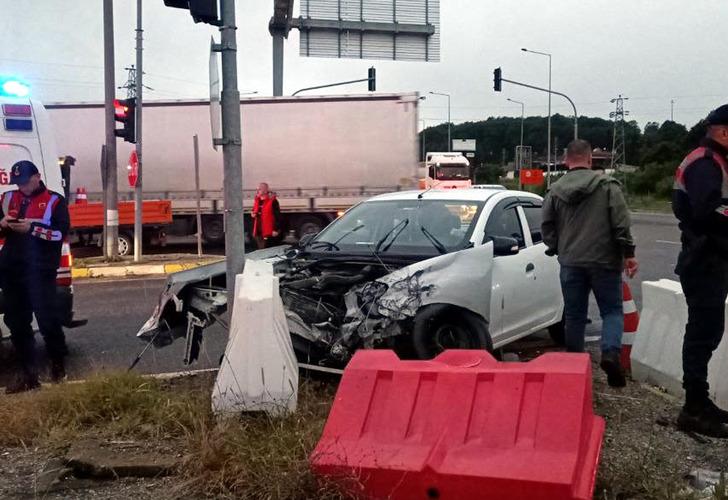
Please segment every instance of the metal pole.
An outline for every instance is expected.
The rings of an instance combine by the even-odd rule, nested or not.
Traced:
[[[451,130],[451,104],[450,106],[451,98],[449,94],[447,95],[448,103],[448,152],[452,152]]]
[[[273,42],[273,96],[283,96],[283,80],[284,58],[284,37],[282,33],[277,33],[272,36]]]
[[[228,300],[228,313],[232,312],[234,300],[235,277],[242,272],[245,264],[244,231],[241,123],[240,98],[237,81],[235,0],[221,0],[222,21],[221,32],[222,68],[222,90],[221,95],[224,173],[225,244],[226,252],[226,269]]]
[[[552,82],[551,59],[551,56],[552,55],[548,54],[549,61],[549,65],[548,100],[548,107],[547,144],[547,167],[548,171],[547,184],[547,189],[550,185],[551,161],[551,103],[552,90],[551,86]]]
[[[102,199],[104,207],[106,204],[106,200],[105,195],[107,188],[108,165],[106,154],[106,145],[102,145],[101,150],[100,167],[100,171],[102,183],[102,191],[104,194]],[[106,217],[104,217],[103,226],[101,245],[104,259],[108,259],[107,248],[105,243],[108,230]]]
[[[107,260],[118,260],[118,186],[116,146],[114,106],[115,93],[113,11],[113,0],[103,0],[104,47],[105,95],[105,121],[106,143],[107,177],[107,190],[105,194],[105,217],[107,224],[107,231],[105,240]]]
[[[193,137],[194,162],[195,176],[196,202],[196,217],[197,229],[196,233],[197,241],[197,253],[200,258],[202,255],[202,230],[201,207],[200,182],[199,177],[199,146],[197,133]]]
[[[136,56],[136,127],[136,151],[138,163],[138,169],[134,195],[135,199],[134,242],[134,262],[141,262],[142,256],[143,228],[142,229],[143,218],[142,169],[143,164],[142,157],[142,105],[143,69],[142,65],[143,57],[143,40],[142,17],[142,0],[137,0]]]
[[[671,121],[674,122],[674,99],[671,99]]]
[[[555,91],[550,91],[546,89],[532,85],[503,78],[502,77],[502,82],[505,82],[524,87],[544,92],[548,92],[551,94],[558,95],[567,99],[572,106],[574,113],[574,139],[578,139],[578,115],[577,110],[575,104],[572,99],[565,94]]]

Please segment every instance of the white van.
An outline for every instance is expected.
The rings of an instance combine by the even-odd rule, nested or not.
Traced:
[[[10,171],[13,164],[21,160],[30,160],[39,168],[44,184],[51,190],[63,195],[62,177],[57,155],[54,134],[44,106],[40,102],[24,97],[5,96],[0,86],[0,194],[17,188],[10,184]],[[61,266],[58,271],[57,279],[60,317],[64,326],[69,327],[78,326],[84,322],[73,321],[72,258],[67,240],[62,246]],[[4,301],[0,290],[0,314],[4,314]],[[0,249],[4,242],[0,238]]]

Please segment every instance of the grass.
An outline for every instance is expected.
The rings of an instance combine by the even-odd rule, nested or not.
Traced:
[[[668,199],[660,198],[653,195],[629,195],[627,200],[630,209],[636,211],[641,211],[663,213],[672,213],[671,201]]]
[[[0,446],[40,446],[60,448],[67,446],[76,438],[90,435],[113,439],[158,440],[180,449],[184,456],[180,475],[185,478],[175,495],[179,497],[198,496],[287,499],[320,498],[325,499],[344,498],[343,494],[332,484],[323,484],[316,480],[308,467],[308,457],[319,438],[334,395],[333,387],[322,383],[304,382],[300,387],[298,412],[288,417],[272,418],[262,414],[247,415],[235,419],[217,420],[210,410],[210,381],[170,387],[170,383],[128,374],[97,375],[84,383],[58,385],[33,393],[10,397],[0,397]]]

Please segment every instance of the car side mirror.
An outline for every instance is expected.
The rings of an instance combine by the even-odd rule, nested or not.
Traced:
[[[498,236],[494,236],[490,238],[493,243],[493,252],[495,256],[503,256],[514,255],[519,253],[519,243],[515,238]]]

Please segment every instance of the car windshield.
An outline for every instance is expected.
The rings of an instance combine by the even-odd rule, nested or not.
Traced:
[[[381,255],[435,255],[459,250],[468,246],[478,216],[483,206],[483,202],[452,200],[423,200],[370,201],[362,203],[352,208],[318,235],[307,247],[312,251],[369,254],[376,252]]]
[[[460,165],[456,166],[441,166],[443,165],[437,167],[437,180],[456,180],[469,179],[469,167]]]

